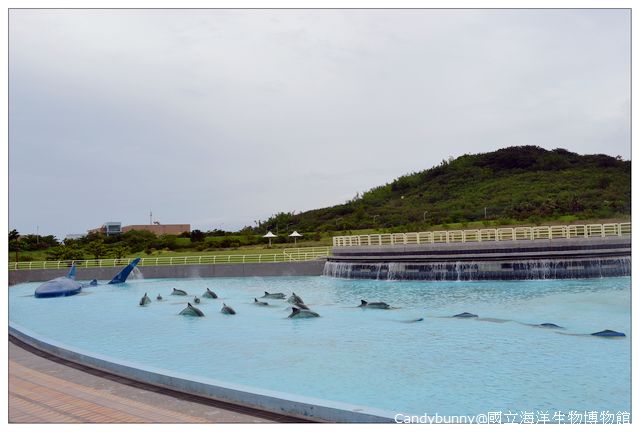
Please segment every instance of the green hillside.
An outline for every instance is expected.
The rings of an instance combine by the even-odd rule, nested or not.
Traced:
[[[562,223],[577,219],[595,221],[614,218],[629,220],[631,208],[631,162],[604,155],[580,155],[561,149],[550,151],[530,146],[508,148],[489,153],[461,156],[424,171],[403,176],[388,184],[376,187],[344,204],[297,214],[281,213],[253,227],[247,227],[236,233],[217,230],[206,232],[195,230],[183,234],[158,236],[146,231],[131,231],[115,237],[94,232],[76,240],[67,240],[62,244],[53,236],[21,234],[14,230],[9,232],[10,259],[18,261],[92,259],[131,256],[183,255],[229,253],[263,253],[268,241],[263,236],[268,229],[280,234],[273,242],[275,248],[293,246],[287,234],[294,230],[304,234],[297,246],[331,245],[331,235],[358,230],[379,230],[401,232],[435,229],[452,229],[515,224]]]
[[[569,215],[582,219],[596,219],[629,217],[631,210],[631,162],[605,155],[581,155],[562,149],[550,151],[534,146],[504,148],[493,152],[462,156],[446,161],[432,168],[400,177],[392,182],[372,189],[344,204],[295,214],[280,213],[258,225],[257,233],[278,226],[305,232],[397,227],[413,230],[425,228],[431,225],[490,220],[541,222]]]

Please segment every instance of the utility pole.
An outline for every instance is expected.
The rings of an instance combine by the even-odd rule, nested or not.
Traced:
[[[487,219],[487,207],[484,207],[484,218]]]
[[[149,221],[149,225],[152,225],[152,213],[150,209],[149,218],[150,218]]]

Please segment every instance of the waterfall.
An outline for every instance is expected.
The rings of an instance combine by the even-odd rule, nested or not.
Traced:
[[[141,270],[140,270],[137,266],[133,268],[130,274],[129,279],[144,279],[144,276]]]
[[[540,279],[593,278],[619,276],[629,276],[631,272],[631,257],[596,257],[595,258],[507,260],[503,261],[479,261],[405,262],[386,262],[378,263],[356,262],[342,262],[326,261],[322,275],[338,278],[357,279],[405,280],[438,280],[459,281],[482,280],[515,280]]]

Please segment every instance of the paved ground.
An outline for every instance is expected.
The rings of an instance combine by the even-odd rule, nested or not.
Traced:
[[[9,344],[9,401],[8,418],[10,423],[251,423],[274,422],[302,422],[301,420],[205,399],[138,383],[55,358],[12,339]]]

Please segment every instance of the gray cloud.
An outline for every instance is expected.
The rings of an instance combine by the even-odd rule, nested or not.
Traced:
[[[603,153],[630,158],[630,12],[625,10],[11,10],[9,28],[10,115],[9,192],[10,227],[26,232],[74,233],[114,220],[129,224],[146,222],[149,209],[164,223],[190,223],[197,229],[236,229],[279,211],[301,211],[338,203],[408,172],[429,168],[448,156],[487,151],[510,145],[539,145],[549,149],[561,147],[581,153]],[[73,210],[59,208],[62,201]]]

